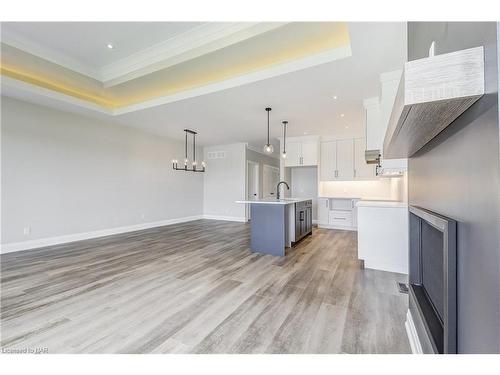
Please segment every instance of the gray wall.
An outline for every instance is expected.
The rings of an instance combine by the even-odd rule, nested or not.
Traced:
[[[237,143],[232,144],[204,147],[205,160],[207,163],[207,171],[204,175],[204,214],[211,218],[241,221],[245,221],[245,205],[236,203],[237,200],[245,200],[246,188],[246,143]],[[209,159],[207,153],[211,151],[225,151],[225,158]]]
[[[121,126],[8,98],[2,97],[1,105],[2,207],[2,244],[20,242],[178,218],[201,215],[203,204],[203,175],[172,171],[171,159],[183,157],[183,142],[166,139]],[[25,236],[22,229],[31,225],[31,233]]]
[[[263,187],[263,172],[264,168],[262,167],[266,164],[278,168],[280,167],[280,160],[257,152],[247,148],[246,151],[246,157],[247,161],[251,161],[259,163],[259,191],[262,196],[264,190]]]
[[[430,43],[435,40],[437,44],[436,49],[439,54],[482,45],[485,49],[485,74],[487,94],[483,97],[409,161],[409,202],[458,220],[458,347],[460,353],[500,353],[500,181],[497,35],[496,23],[419,23],[409,22],[408,27],[408,56],[410,61],[427,56]]]

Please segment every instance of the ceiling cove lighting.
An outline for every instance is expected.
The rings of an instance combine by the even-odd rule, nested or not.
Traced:
[[[179,168],[177,159],[172,160],[173,169],[178,170],[194,172],[205,172],[206,168],[206,164],[203,160],[201,164],[202,166],[201,170],[197,168],[196,153],[196,142],[195,140],[197,132],[188,129],[184,129],[185,135],[185,153],[184,166]],[[188,169],[188,134],[193,134],[193,152],[192,167]]]
[[[286,129],[288,122],[289,121],[284,121],[282,122],[283,126],[283,150],[282,157],[285,159],[287,157],[286,150]]]
[[[274,152],[274,148],[273,145],[270,144],[270,125],[269,121],[270,111],[273,109],[269,107],[265,108],[265,109],[267,113],[267,142],[264,146],[263,149],[264,153],[268,154],[272,154]]]

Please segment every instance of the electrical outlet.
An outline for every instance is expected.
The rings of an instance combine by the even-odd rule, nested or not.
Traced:
[[[29,226],[27,226],[23,228],[23,234],[26,235],[30,235],[31,231],[31,227]]]

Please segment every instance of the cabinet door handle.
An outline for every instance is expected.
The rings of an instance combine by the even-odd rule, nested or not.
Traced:
[[[304,211],[300,211],[300,216],[299,220],[302,221],[304,221]]]
[[[328,208],[328,204],[329,200],[327,200],[329,199],[325,200],[325,207]]]
[[[356,177],[356,169],[354,169],[354,177]]]

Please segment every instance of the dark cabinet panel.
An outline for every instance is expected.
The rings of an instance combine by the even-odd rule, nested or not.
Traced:
[[[293,242],[297,242],[302,238],[312,232],[312,200],[307,201],[299,202],[295,204],[295,238]]]

